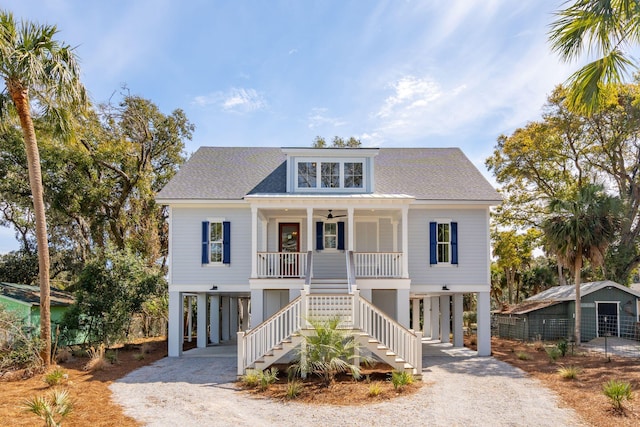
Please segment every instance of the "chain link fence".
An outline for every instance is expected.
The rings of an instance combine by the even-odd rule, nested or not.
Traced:
[[[591,350],[629,357],[640,357],[640,323],[634,318],[627,316],[598,315],[582,315],[581,328],[581,336],[582,346]],[[557,341],[563,339],[574,343],[574,334],[575,320],[572,315],[568,318],[555,315],[501,315],[497,314],[492,317],[492,335],[496,337],[525,341]]]

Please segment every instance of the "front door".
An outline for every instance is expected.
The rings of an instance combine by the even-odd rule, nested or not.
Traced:
[[[300,240],[300,223],[279,223],[279,252],[281,252],[280,259],[280,275],[283,277],[300,277],[299,262]]]
[[[611,336],[618,336],[618,304],[614,302],[597,302],[598,333],[598,337]]]

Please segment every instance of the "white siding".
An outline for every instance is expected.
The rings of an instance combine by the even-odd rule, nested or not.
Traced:
[[[172,255],[171,278],[171,285],[244,285],[248,288],[248,282],[251,271],[251,212],[249,208],[182,208],[174,206],[172,210],[172,241],[170,242]],[[201,264],[202,236],[202,222],[210,218],[223,218],[231,223],[231,264],[221,266],[205,265]]]
[[[488,210],[483,208],[479,209],[445,210],[411,209],[409,213],[409,274],[413,285],[487,285],[489,265],[487,252],[489,246],[487,224]],[[445,219],[458,223],[458,265],[439,265],[431,266],[429,262],[429,222]]]
[[[393,226],[390,219],[386,218],[382,218],[379,222],[379,248],[380,252],[394,252],[393,243]]]

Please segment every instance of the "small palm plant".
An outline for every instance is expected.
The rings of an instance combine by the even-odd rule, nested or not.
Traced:
[[[59,427],[63,419],[71,413],[73,406],[67,390],[60,390],[54,389],[48,397],[44,396],[37,396],[25,401],[24,405],[26,411],[30,412],[38,416],[45,421],[46,427]]]
[[[624,411],[623,402],[625,400],[632,400],[633,395],[632,393],[631,384],[628,382],[620,381],[612,379],[606,383],[603,387],[603,392],[609,399],[611,403],[614,410],[619,411]]]
[[[351,363],[358,359],[363,363],[368,364],[372,360],[368,357],[359,355],[360,346],[353,335],[347,330],[339,328],[341,320],[338,316],[325,321],[308,320],[313,329],[312,335],[303,335],[304,341],[301,345],[297,360],[290,368],[296,374],[304,374],[311,373],[321,377],[323,386],[328,387],[333,381],[338,373],[350,372],[354,379],[359,379],[361,375],[360,365]]]

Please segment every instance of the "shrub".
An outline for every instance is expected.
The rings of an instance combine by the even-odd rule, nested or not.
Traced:
[[[519,360],[531,360],[532,358],[532,356],[525,352],[518,352],[517,351],[516,356]]]
[[[270,368],[272,369],[267,369],[259,373],[259,379],[260,380],[259,387],[262,392],[266,390],[270,387],[270,385],[276,382],[278,378],[278,369],[274,367]]]
[[[67,390],[60,390],[54,389],[48,397],[42,396],[36,396],[24,402],[25,410],[38,416],[45,421],[45,426],[60,426],[63,419],[71,413],[73,406]]]
[[[289,367],[295,374],[303,374],[312,373],[319,376],[323,379],[322,384],[326,387],[332,383],[338,373],[350,372],[354,379],[359,379],[361,375],[360,366],[350,362],[359,357],[360,363],[369,364],[372,359],[364,355],[356,356],[359,352],[360,346],[353,336],[347,330],[339,329],[341,320],[338,316],[325,321],[309,320],[314,333],[310,335],[303,335],[304,341],[301,345],[297,357],[297,361]]]
[[[4,305],[0,304],[0,344],[0,374],[4,372],[12,370],[25,369],[28,373],[32,374],[41,370],[43,366],[43,361],[40,355],[41,347],[39,338],[32,335],[28,327],[26,327],[22,319],[14,312],[6,309]]]
[[[63,369],[57,368],[44,375],[44,382],[51,387],[56,386],[61,384],[68,379],[68,375]]]
[[[107,350],[105,353],[105,357],[107,361],[111,364],[117,364],[119,361],[118,355],[118,351],[117,349],[115,350]]]
[[[561,351],[555,346],[551,347],[547,347],[545,348],[546,352],[550,359],[552,363],[556,361],[560,356],[561,355]]]
[[[557,347],[560,352],[562,357],[565,357],[568,349],[568,341],[564,339],[562,339],[557,343]]]
[[[252,388],[257,386],[260,382],[260,376],[261,372],[256,370],[251,369],[247,369],[245,375],[241,376],[241,383],[246,387]]]
[[[72,353],[69,349],[68,347],[65,347],[61,348],[56,351],[55,358],[56,362],[60,363],[64,363],[69,361],[72,357]]]
[[[615,410],[620,411],[624,409],[622,404],[624,400],[632,400],[632,394],[631,385],[629,382],[625,382],[612,379],[606,383],[603,387],[603,391],[604,395],[608,397],[612,405]]]
[[[401,391],[404,386],[408,385],[413,384],[414,380],[413,375],[406,371],[396,371],[398,370],[392,372],[391,376],[391,380],[395,390]]]
[[[289,399],[293,399],[297,398],[302,391],[303,389],[303,384],[300,382],[296,380],[291,380],[293,381],[289,381],[287,385],[286,396]]]
[[[376,383],[372,383],[369,385],[369,389],[368,394],[370,397],[376,397],[382,394],[382,389],[381,385],[377,382]]]
[[[576,379],[578,376],[582,371],[583,370],[579,367],[573,366],[570,366],[566,367],[560,367],[557,371],[562,378],[567,379]]]
[[[105,356],[105,348],[103,343],[97,348],[91,347],[87,352],[90,358],[83,368],[84,370],[92,372],[102,370],[108,367],[109,363]]]

